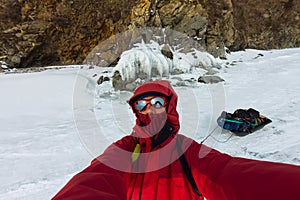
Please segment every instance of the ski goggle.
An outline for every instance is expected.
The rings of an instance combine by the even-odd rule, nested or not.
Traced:
[[[135,109],[139,111],[143,111],[146,107],[149,104],[155,107],[155,108],[159,108],[164,107],[167,105],[167,101],[165,97],[154,97],[150,99],[143,99],[137,100],[134,104]]]

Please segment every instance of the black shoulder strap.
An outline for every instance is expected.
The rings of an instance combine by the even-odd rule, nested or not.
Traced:
[[[201,192],[199,191],[193,176],[191,170],[183,153],[181,148],[181,140],[178,136],[176,139],[176,140],[178,152],[180,156],[180,158],[179,159],[182,166],[184,172],[195,193],[200,196],[202,196]]]
[[[161,144],[167,139],[171,136],[173,129],[173,127],[167,120],[164,126],[160,132],[157,139],[154,141],[152,141],[151,148],[152,149],[153,149]]]

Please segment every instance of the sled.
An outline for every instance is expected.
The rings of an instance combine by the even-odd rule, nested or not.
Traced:
[[[273,121],[262,115],[256,110],[252,108],[248,108],[250,109],[238,109],[233,113],[229,113],[225,111],[223,111],[217,120],[218,125],[224,129],[233,132],[235,135],[240,136],[244,136],[254,132],[262,128]]]

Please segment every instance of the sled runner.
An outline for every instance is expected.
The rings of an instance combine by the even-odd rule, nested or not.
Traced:
[[[218,125],[223,128],[232,132],[239,136],[244,136],[249,134],[264,127],[266,125],[272,122],[270,119],[262,115],[256,110],[252,108],[247,109],[249,110],[243,109],[237,109],[233,114],[225,111],[222,112],[220,116],[217,120]]]

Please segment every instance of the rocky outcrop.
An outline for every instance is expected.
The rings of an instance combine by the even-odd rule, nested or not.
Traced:
[[[225,46],[232,50],[240,50],[246,48],[262,49],[296,47],[300,47],[300,1],[294,0],[268,0],[264,1],[256,0],[249,1],[239,0],[111,0],[45,0],[41,1],[33,0],[0,0],[0,61],[6,62],[11,67],[25,67],[72,64],[81,64],[87,56],[97,45],[113,35],[133,28],[146,26],[165,27],[184,33],[195,39],[205,49],[216,57],[225,57],[224,50]],[[114,43],[107,45],[106,49],[100,49],[109,60],[108,64],[118,62],[118,56],[114,56],[110,50]],[[119,49],[118,54],[124,49]]]
[[[235,0],[233,9],[234,7],[233,17],[234,15],[235,37],[234,42],[230,49],[237,50],[247,48],[268,49],[272,48],[276,49],[279,48],[300,47],[300,1],[294,0],[281,0],[253,1]]]
[[[82,62],[90,51],[101,41],[117,32],[121,32],[127,28],[126,24],[134,1],[106,0],[45,0],[41,1],[33,0],[0,0],[0,17],[1,21],[0,28],[0,59],[12,67],[26,67],[63,64],[78,64]]]

